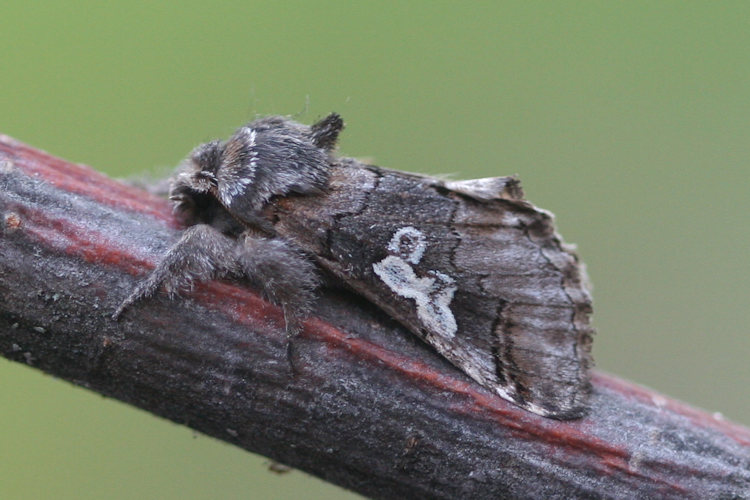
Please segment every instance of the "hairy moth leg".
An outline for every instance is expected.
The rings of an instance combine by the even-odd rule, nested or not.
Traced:
[[[284,315],[287,336],[286,357],[293,374],[295,372],[293,339],[300,331],[302,321],[310,314],[319,280],[314,264],[298,249],[284,240],[259,237],[247,231],[240,237],[241,249],[238,257],[242,274],[272,302],[281,305]]]
[[[281,239],[272,239],[256,236],[247,231],[237,239],[225,235],[209,225],[199,224],[187,229],[154,270],[123,302],[114,314],[113,319],[118,319],[126,309],[138,301],[151,296],[163,285],[170,296],[175,296],[181,291],[190,289],[196,282],[225,277],[245,277],[271,301],[281,306],[284,312],[287,335],[291,337],[298,333],[302,320],[309,315],[318,281],[314,265],[301,251]]]
[[[290,338],[299,332],[302,320],[310,314],[315,295],[315,290],[319,284],[319,279],[313,262],[296,247],[282,239],[260,237],[246,231],[240,238],[238,261],[240,273],[244,276],[272,302],[281,305],[284,313],[287,334]]]
[[[116,321],[125,310],[138,301],[154,295],[162,284],[172,298],[181,291],[190,289],[196,281],[203,281],[235,274],[237,270],[237,260],[234,256],[236,252],[237,242],[207,224],[197,224],[186,229],[179,240],[165,255],[151,274],[137,286],[135,290],[124,300],[112,316]]]

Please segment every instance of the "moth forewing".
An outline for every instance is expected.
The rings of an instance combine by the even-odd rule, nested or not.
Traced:
[[[277,233],[296,242],[316,256],[320,265],[401,322],[476,381],[532,412],[557,418],[573,418],[584,414],[589,390],[590,338],[592,331],[588,323],[590,303],[575,256],[561,242],[553,227],[551,215],[522,200],[517,180],[508,178],[451,183],[373,167],[348,159],[332,169],[328,192],[324,196],[287,199],[272,206]]]

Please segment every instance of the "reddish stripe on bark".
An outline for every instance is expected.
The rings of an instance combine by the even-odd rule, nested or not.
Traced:
[[[171,227],[177,227],[177,223],[171,215],[169,206],[166,200],[149,194],[138,188],[132,187],[116,181],[84,165],[71,163],[42,151],[30,147],[7,136],[0,136],[0,152],[13,160],[13,165],[32,177],[42,180],[64,191],[80,194],[105,205],[146,214],[155,218],[169,223]]]
[[[80,258],[89,263],[110,265],[135,275],[143,273],[144,269],[153,269],[154,261],[137,257],[108,238],[100,232],[90,230],[67,219],[51,217],[46,212],[34,210],[22,205],[11,205],[11,210],[18,215],[20,222],[19,230],[40,244],[50,249]]]

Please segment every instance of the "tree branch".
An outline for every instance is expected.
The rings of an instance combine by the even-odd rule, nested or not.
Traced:
[[[750,431],[608,375],[595,372],[591,414],[583,420],[563,422],[542,418],[517,408],[474,383],[368,303],[342,291],[326,290],[299,338],[294,341],[294,372],[287,363],[281,311],[241,285],[216,282],[200,286],[187,298],[170,302],[163,294],[133,307],[119,323],[109,318],[119,303],[176,239],[179,231],[166,201],[110,179],[86,167],[65,162],[0,135],[0,354],[320,477],[370,497],[517,498],[611,497],[616,498],[750,498]]]

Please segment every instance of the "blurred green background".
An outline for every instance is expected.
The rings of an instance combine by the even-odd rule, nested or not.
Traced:
[[[750,5],[746,2],[486,2],[243,2],[181,2],[4,2],[0,24],[0,132],[118,177],[148,170],[165,172],[200,141],[224,137],[257,114],[296,114],[307,123],[334,109],[344,116],[348,126],[341,140],[341,154],[371,158],[381,166],[428,173],[453,173],[457,179],[519,173],[530,201],[554,212],[566,241],[576,242],[594,283],[597,367],[748,425],[750,421],[749,261],[750,181]],[[0,358],[0,499],[160,498],[353,498],[352,494],[298,472],[278,476],[267,471],[263,459]]]

